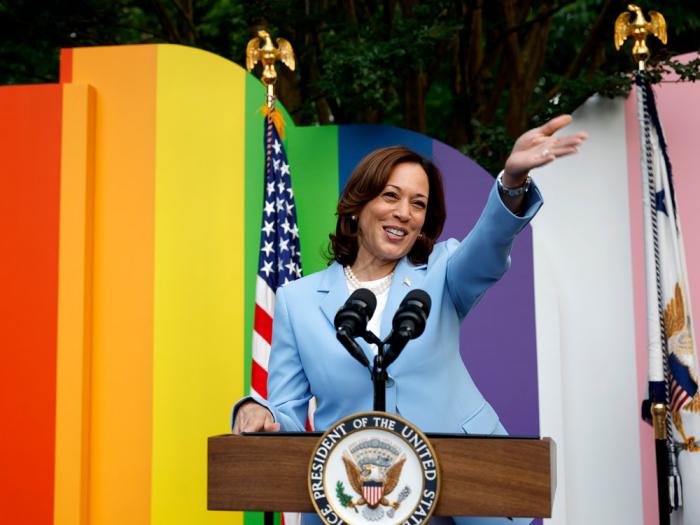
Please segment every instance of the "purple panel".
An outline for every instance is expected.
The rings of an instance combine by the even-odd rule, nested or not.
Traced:
[[[462,357],[478,387],[500,416],[502,422],[510,434],[538,436],[539,430],[533,263],[532,232],[528,225],[517,238],[512,251],[512,266],[503,279],[491,288],[469,314],[462,327],[461,340]],[[433,145],[433,159],[444,175],[448,213],[443,239],[452,237],[462,239],[478,219],[494,180],[485,170],[454,149],[434,140]]]

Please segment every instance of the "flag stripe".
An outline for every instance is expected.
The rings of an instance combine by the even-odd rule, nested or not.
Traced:
[[[264,340],[260,335],[254,332],[252,340],[252,356],[255,361],[261,366],[265,369],[268,369],[269,356],[270,356],[271,345]]]
[[[271,317],[274,315],[275,295],[275,291],[267,285],[266,281],[257,275],[256,282],[255,300],[257,305]]]
[[[266,399],[267,397],[267,382],[268,372],[263,368],[253,359],[252,366],[252,383],[257,393],[262,397]]]
[[[272,337],[272,325],[273,321],[271,316],[261,308],[259,304],[255,304],[255,308],[254,329],[256,333],[262,337],[265,342],[271,345]]]
[[[263,397],[264,391],[263,393],[259,392],[251,383],[250,390],[250,395],[257,397],[263,398],[264,396]],[[252,369],[252,360],[251,362],[251,371]]]
[[[672,383],[672,398],[670,406],[672,411],[676,411],[681,407],[691,398],[674,380]]]

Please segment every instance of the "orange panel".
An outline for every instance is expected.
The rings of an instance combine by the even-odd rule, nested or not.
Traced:
[[[87,84],[96,88],[95,129],[93,299],[91,377],[89,522],[102,525],[137,525],[150,523],[153,360],[154,187],[155,159],[156,65],[156,46],[118,46],[114,47],[73,49],[71,82],[78,84]]]
[[[94,90],[85,85],[65,84],[63,88],[63,102],[59,272],[56,413],[56,445],[54,523],[58,525],[78,525],[87,523],[88,512],[90,394],[90,376],[92,300],[92,251],[94,116]]]

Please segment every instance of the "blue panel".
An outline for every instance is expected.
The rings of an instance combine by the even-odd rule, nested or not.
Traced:
[[[397,145],[402,145],[428,158],[432,158],[432,139],[418,133],[394,127],[381,125],[344,125],[339,127],[338,145],[339,165],[339,193],[342,191],[353,170],[360,160],[372,150],[383,147]]]

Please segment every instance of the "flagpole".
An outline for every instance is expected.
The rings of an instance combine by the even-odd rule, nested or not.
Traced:
[[[261,79],[266,88],[265,104],[262,108],[265,119],[264,147],[265,151],[265,181],[263,193],[264,207],[262,223],[261,246],[258,274],[256,284],[255,324],[253,337],[251,393],[267,398],[267,364],[270,356],[275,295],[277,288],[301,276],[301,255],[290,172],[282,140],[284,136],[284,121],[281,114],[276,108],[274,87],[277,77],[275,63],[279,60],[291,70],[295,70],[295,58],[291,44],[283,38],[276,38],[277,46],[272,43],[272,39],[267,31],[261,29],[246,47],[246,66],[249,73],[259,61],[263,67]],[[281,513],[280,525],[293,525],[300,522],[300,514]],[[274,525],[274,512],[264,512],[264,525]]]
[[[668,385],[666,380],[667,362],[663,324],[663,301],[661,293],[658,232],[655,209],[656,191],[651,147],[651,132],[649,124],[649,116],[646,111],[645,90],[643,72],[636,72],[637,86],[638,116],[640,124],[640,136],[642,156],[642,172],[645,248],[647,312],[649,401],[643,406],[643,410],[650,410],[654,430],[659,516],[660,525],[670,524],[671,503],[669,496],[669,460],[673,444],[668,435],[670,429],[669,414],[667,409],[669,398]]]

